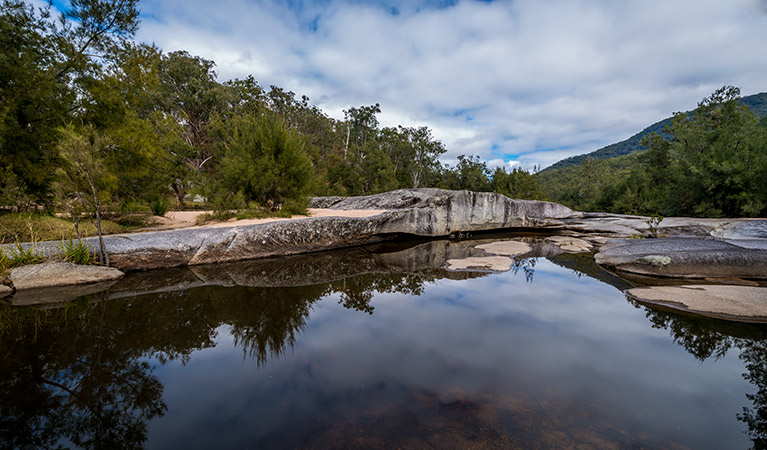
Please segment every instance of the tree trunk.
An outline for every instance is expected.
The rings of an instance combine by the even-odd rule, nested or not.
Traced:
[[[349,144],[350,134],[350,128],[348,124],[347,125],[347,134],[344,149],[344,161],[346,161]]]
[[[91,187],[93,196],[93,202],[96,218],[96,226],[98,234],[100,255],[100,262],[108,266],[110,265],[108,254],[105,247],[101,225],[100,204],[97,192],[93,183],[91,183]]]

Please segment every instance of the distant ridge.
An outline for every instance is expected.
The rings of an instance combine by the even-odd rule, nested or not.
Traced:
[[[670,117],[651,125],[638,133],[623,141],[609,145],[600,149],[587,154],[573,156],[563,159],[541,171],[543,172],[568,167],[581,164],[588,158],[599,159],[607,159],[629,154],[644,149],[639,145],[643,137],[654,132],[662,134],[664,127],[670,123],[671,117]],[[765,92],[740,98],[741,103],[747,106],[759,117],[767,117],[767,92]]]

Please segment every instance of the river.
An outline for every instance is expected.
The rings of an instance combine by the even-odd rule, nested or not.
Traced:
[[[0,305],[0,448],[241,448],[654,448],[733,449],[764,446],[767,428],[767,328],[648,309],[627,299],[620,290],[629,284],[597,267],[589,254],[521,257],[509,272],[450,272],[441,268],[447,257],[473,253],[476,242],[512,238],[537,242],[535,236],[505,235],[474,241],[407,242],[285,258],[129,275],[109,290],[52,307]]]

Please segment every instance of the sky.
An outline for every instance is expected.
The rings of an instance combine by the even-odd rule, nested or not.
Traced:
[[[736,85],[747,95],[767,91],[767,0],[516,0],[512,1],[442,0],[389,1],[313,0],[141,0],[141,24],[135,40],[155,44],[166,52],[182,49],[215,62],[220,82],[252,74],[262,87],[276,85],[307,97],[331,117],[343,119],[343,109],[379,103],[382,111],[378,118],[383,126],[428,126],[449,150],[442,159],[450,164],[459,154],[474,154],[493,165],[547,166],[567,156],[586,153],[627,138],[677,111],[689,110],[721,85]]]

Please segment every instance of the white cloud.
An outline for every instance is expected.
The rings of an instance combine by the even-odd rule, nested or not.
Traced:
[[[486,160],[518,158],[523,167],[551,164],[561,157],[590,151],[626,138],[677,110],[689,109],[716,88],[727,83],[740,86],[746,95],[767,90],[763,75],[767,70],[767,18],[763,0],[736,0],[729,2],[638,0],[611,3],[605,0],[463,2],[443,8],[358,3],[340,0],[304,3],[293,9],[271,1],[146,0],[141,4],[144,17],[138,39],[155,43],[166,51],[182,49],[216,61],[221,80],[253,74],[263,86],[275,84],[308,96],[330,115],[341,118],[343,108],[380,103],[382,125],[428,125],[447,146],[446,161],[462,153],[479,154]],[[392,6],[401,12],[391,15]]]

